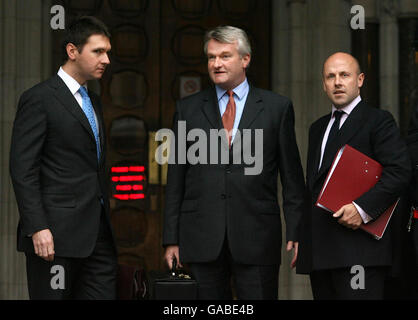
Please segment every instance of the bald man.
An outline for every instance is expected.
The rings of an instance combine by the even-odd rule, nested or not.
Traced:
[[[410,165],[405,146],[393,117],[389,112],[368,106],[361,98],[360,92],[365,76],[361,71],[357,59],[346,53],[339,52],[330,56],[324,63],[322,79],[323,88],[331,103],[331,112],[313,123],[310,127],[307,166],[307,182],[310,205],[301,220],[299,250],[296,272],[310,275],[313,295],[314,299],[383,299],[384,281],[392,262],[392,232],[400,232],[389,226],[381,240],[377,240],[362,230],[358,230],[360,225],[374,220],[395,202],[397,198],[408,185],[410,174]],[[372,189],[350,203],[345,204],[334,215],[314,205],[337,151],[346,143],[382,164],[383,172],[380,180]]]

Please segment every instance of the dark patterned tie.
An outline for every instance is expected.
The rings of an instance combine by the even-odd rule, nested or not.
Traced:
[[[322,167],[325,161],[324,161],[326,157],[330,151],[330,146],[337,136],[339,131],[341,118],[344,113],[343,111],[335,111],[333,115],[335,119],[333,124],[330,130],[326,144],[324,151],[324,155],[323,153],[321,168]]]

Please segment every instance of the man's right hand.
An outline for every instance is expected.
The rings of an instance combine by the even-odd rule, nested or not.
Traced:
[[[54,259],[54,253],[55,255],[53,237],[51,231],[48,229],[44,229],[33,234],[32,237],[33,244],[34,246],[35,254],[47,261],[53,261]]]
[[[177,266],[181,268],[182,267],[183,267],[180,261],[179,256],[179,246],[175,245],[171,245],[166,247],[165,252],[164,258],[170,270],[172,269],[172,265],[173,257],[175,257],[177,261]]]

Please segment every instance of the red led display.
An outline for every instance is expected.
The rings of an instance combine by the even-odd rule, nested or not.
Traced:
[[[113,188],[113,197],[119,200],[130,200],[145,199],[144,189],[144,185],[140,183],[144,183],[146,179],[144,166],[116,166],[111,168],[111,172],[112,176],[111,179]]]
[[[141,175],[133,176],[128,175],[126,176],[113,176],[112,179],[113,182],[124,182],[137,181],[141,181],[145,179],[145,176]]]
[[[120,167],[112,167],[111,171],[113,172],[111,173],[119,173],[136,172],[143,172],[145,171],[145,167],[143,166],[122,166]]]
[[[145,195],[143,194],[116,194],[112,197],[119,199],[120,200],[127,200],[144,199],[145,197]]]
[[[139,190],[143,190],[143,186],[141,185],[116,185],[116,190],[119,191],[124,191]]]

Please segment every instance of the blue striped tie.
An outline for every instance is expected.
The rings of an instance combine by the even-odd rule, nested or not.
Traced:
[[[96,143],[97,155],[98,161],[100,158],[100,142],[98,132],[94,115],[93,107],[89,96],[85,87],[81,86],[79,90],[80,93],[82,97],[82,108],[88,120],[94,134],[95,139]]]

